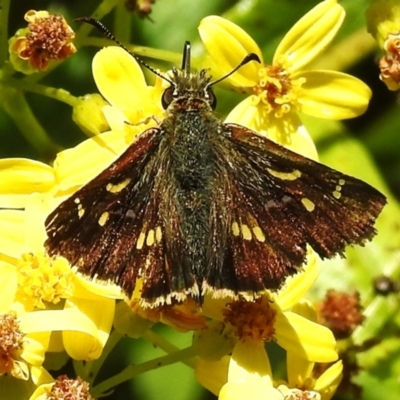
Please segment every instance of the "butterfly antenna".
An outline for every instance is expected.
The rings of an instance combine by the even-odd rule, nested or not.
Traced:
[[[218,79],[209,83],[208,87],[212,86],[224,80],[230,76],[237,71],[237,70],[251,61],[256,61],[261,64],[261,61],[257,54],[253,53],[249,53],[249,54],[244,57],[244,58],[235,68],[225,75]]]
[[[184,45],[183,53],[182,66],[182,71],[184,71],[186,75],[189,75],[191,71],[191,47],[190,42],[186,41]]]
[[[173,82],[171,81],[149,65],[140,58],[133,53],[118,40],[108,29],[102,22],[93,18],[89,17],[81,17],[74,20],[77,22],[82,22],[87,23],[95,27],[101,32],[108,38],[113,41],[117,44],[123,49],[127,52],[140,64],[158,76],[167,81],[173,86]]]

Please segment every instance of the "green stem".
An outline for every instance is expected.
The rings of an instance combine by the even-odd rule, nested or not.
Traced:
[[[114,36],[119,40],[126,43],[130,42],[131,37],[132,23],[131,13],[126,11],[127,10],[123,2],[120,2],[116,7],[115,11],[114,24],[113,29],[114,27]]]
[[[153,344],[153,346],[157,347],[169,354],[175,353],[175,352],[179,351],[179,348],[173,345],[165,339],[157,334],[153,331],[152,330],[148,330],[143,336],[143,338],[147,340],[151,343]],[[195,367],[195,360],[193,359],[189,359],[182,362],[189,367],[194,369]]]
[[[91,363],[90,373],[87,378],[88,382],[92,384],[95,380],[99,371],[104,364],[107,358],[111,352],[119,342],[123,336],[119,332],[115,330],[112,330],[100,357],[96,360]]]
[[[0,68],[2,68],[5,62],[8,58],[8,22],[9,12],[10,0],[2,0],[0,4],[1,8],[0,9]]]
[[[181,54],[169,51],[152,48],[148,47],[138,46],[127,44],[126,47],[133,53],[138,56],[151,58],[165,61],[173,63],[175,65],[180,65],[182,56]],[[105,38],[88,37],[86,38],[82,38],[79,43],[80,46],[92,46],[101,48],[104,47],[116,45],[113,41]]]
[[[39,94],[47,97],[52,98],[67,104],[72,107],[76,106],[79,100],[78,98],[72,95],[67,91],[63,89],[59,88],[55,88],[39,84],[29,81],[23,79],[19,79],[7,78],[7,85],[13,88],[18,89],[22,91],[27,91]]]
[[[52,141],[48,136],[46,132],[34,115],[22,92],[11,88],[3,88],[2,93],[1,104],[3,108],[13,120],[24,137],[41,156],[45,159],[49,159],[53,157],[55,153],[59,152],[62,149]]]
[[[121,383],[132,379],[138,375],[143,373],[149,371],[194,357],[196,354],[192,346],[168,355],[156,358],[138,365],[130,365],[118,374],[111,378],[104,381],[92,389],[91,393],[93,397],[98,398],[102,395]]]

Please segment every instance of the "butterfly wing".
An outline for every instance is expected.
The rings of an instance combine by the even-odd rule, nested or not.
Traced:
[[[162,132],[161,128],[153,128],[146,131],[108,168],[64,202],[50,214],[46,221],[48,236],[45,245],[50,255],[63,255],[73,265],[77,265],[84,274],[105,280],[109,279],[117,283],[130,295],[134,289],[138,278],[142,279],[141,295],[144,303],[168,302],[183,295],[196,291],[194,280],[190,271],[183,270],[178,263],[168,263],[171,244],[182,240],[173,228],[174,218],[166,218],[166,213],[174,213],[173,206],[169,201],[167,180],[164,175],[166,159]]]
[[[375,234],[374,223],[386,202],[385,197],[371,186],[357,179],[341,173],[284,148],[244,127],[233,124],[225,124],[225,138],[227,142],[219,148],[220,158],[225,165],[226,173],[230,178],[228,191],[230,195],[220,201],[225,202],[230,214],[227,218],[230,230],[228,246],[223,267],[219,269],[211,268],[207,273],[205,280],[205,288],[232,290],[234,293],[251,294],[267,289],[279,289],[287,277],[297,272],[305,261],[308,243],[322,258],[329,258],[337,254],[342,255],[347,245],[362,244]]]

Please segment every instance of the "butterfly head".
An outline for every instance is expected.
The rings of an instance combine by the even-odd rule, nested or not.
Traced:
[[[179,99],[200,99],[207,102],[212,109],[215,109],[216,105],[216,98],[211,88],[215,84],[225,79],[232,74],[238,69],[250,61],[260,61],[257,55],[253,54],[249,54],[239,65],[227,74],[215,81],[211,81],[211,77],[205,69],[198,71],[191,72],[191,56],[190,51],[191,49],[190,42],[186,41],[184,45],[182,67],[181,69],[173,68],[172,71],[172,75],[168,78],[162,77],[172,85],[164,92],[162,99],[162,104],[165,109],[171,104],[174,99],[178,100]]]

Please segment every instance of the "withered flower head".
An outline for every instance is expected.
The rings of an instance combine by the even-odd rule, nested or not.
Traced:
[[[49,399],[66,399],[89,400],[94,400],[94,398],[90,395],[89,390],[89,384],[80,378],[73,379],[69,379],[66,375],[63,375],[58,377],[49,391],[47,397]]]
[[[20,60],[28,62],[30,70],[22,67],[17,63],[13,62],[14,67],[18,70],[25,73],[29,73],[46,70],[51,60],[59,61],[69,57],[76,52],[76,47],[71,43],[75,36],[74,32],[62,16],[52,15],[45,11],[39,11],[31,10],[26,13],[24,18],[28,23],[28,28],[22,29],[17,32],[16,36],[10,39],[10,49],[11,55],[16,54]]]
[[[384,44],[384,48],[386,52],[386,55],[380,59],[379,64],[380,72],[381,70],[380,78],[387,86],[389,90],[395,91],[400,89],[400,37],[399,33],[394,35],[389,35],[387,39]]]
[[[320,307],[319,313],[323,324],[331,329],[336,339],[343,339],[349,337],[356,327],[363,322],[362,308],[360,304],[360,298],[358,292],[350,293],[342,293],[334,290],[329,290],[325,299]]]

